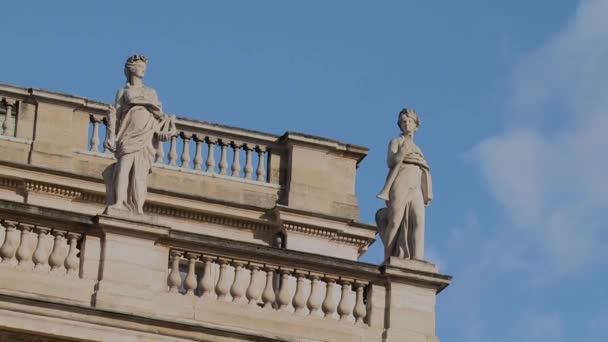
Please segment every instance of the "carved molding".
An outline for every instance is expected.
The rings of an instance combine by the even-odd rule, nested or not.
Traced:
[[[365,238],[344,233],[335,230],[322,227],[292,222],[284,221],[283,224],[283,228],[288,231],[324,238],[328,238],[330,240],[338,243],[356,246],[360,250],[366,248],[373,240],[373,238]]]
[[[71,199],[71,200],[82,197],[82,193],[80,190],[64,186],[47,183],[28,180],[23,181],[23,188],[27,194],[29,192],[41,193]]]
[[[374,239],[351,235],[334,229],[288,221],[283,221],[279,223],[269,222],[268,223],[226,216],[176,207],[152,202],[144,204],[144,212],[152,214],[220,225],[262,232],[271,232],[281,227],[287,231],[326,239],[341,244],[356,246],[360,251],[365,249]],[[28,192],[40,193],[78,201],[105,205],[105,194],[84,191],[66,186],[30,180],[22,180],[0,176],[0,187],[8,188]]]

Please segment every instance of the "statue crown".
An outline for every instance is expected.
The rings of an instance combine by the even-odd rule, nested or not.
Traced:
[[[146,56],[139,54],[135,54],[128,58],[128,59],[126,63],[128,65],[134,63],[138,61],[143,61],[141,62],[147,63],[148,59]]]

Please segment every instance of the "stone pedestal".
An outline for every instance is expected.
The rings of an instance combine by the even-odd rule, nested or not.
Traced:
[[[98,307],[120,309],[145,310],[156,309],[150,307],[153,298],[167,289],[167,264],[169,257],[169,249],[160,242],[169,235],[170,227],[158,224],[156,220],[143,215],[135,215],[127,213],[110,211],[105,214],[96,216],[95,220],[97,227],[101,232],[101,263],[98,287],[94,297],[94,306]]]
[[[408,341],[415,342],[438,342],[439,340],[436,335],[435,322],[436,313],[435,309],[436,295],[450,284],[451,277],[438,273],[436,265],[425,261],[390,257],[386,261],[382,267],[382,273],[387,279],[387,309],[385,313],[386,342]]]

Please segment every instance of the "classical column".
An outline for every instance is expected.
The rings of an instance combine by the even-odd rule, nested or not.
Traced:
[[[2,264],[7,265],[14,265],[15,261],[15,254],[19,245],[20,239],[20,232],[16,229],[18,222],[5,220],[4,225],[6,226],[6,230],[4,242],[0,248],[0,256],[2,259]]]
[[[80,261],[78,257],[78,253],[77,244],[80,234],[74,233],[68,233],[67,235],[69,242],[69,251],[64,263],[64,265],[67,271],[67,275],[73,277],[78,277]]]
[[[309,310],[309,316],[323,317],[323,313],[320,309],[324,298],[323,293],[322,284],[320,280],[322,275],[317,273],[311,273],[310,277],[311,279],[311,289],[309,297],[307,302],[307,306]]]
[[[355,306],[353,312],[355,319],[355,324],[364,324],[364,321],[367,314],[367,310],[366,306],[364,302],[364,292],[366,284],[357,281],[356,283],[355,281],[356,297]]]
[[[305,290],[305,279],[307,272],[296,270],[294,273],[296,277],[296,290],[295,294],[293,298],[292,304],[295,310],[295,313],[302,316],[306,316],[306,308],[307,300]]]
[[[214,152],[215,146],[217,142],[217,139],[210,137],[206,137],[206,141],[208,145],[208,151],[206,163],[206,169],[205,171],[209,173],[215,173],[215,163]]]
[[[244,267],[245,262],[236,260],[232,263],[235,269],[235,278],[231,288],[230,293],[233,298],[233,302],[238,303],[247,303],[247,300],[244,296],[247,289],[247,273],[248,273]]]
[[[336,301],[334,297],[334,293],[333,288],[337,278],[330,276],[325,276],[326,285],[326,291],[325,298],[322,305],[322,309],[324,313],[325,318],[335,319],[334,314],[336,310]]]
[[[212,256],[207,255],[203,255],[202,259],[204,263],[203,274],[201,278],[199,283],[199,287],[201,292],[201,297],[205,299],[209,299],[214,297],[214,279],[212,273],[213,261],[217,258]]]
[[[50,253],[47,248],[47,243],[46,243],[48,235],[52,229],[45,227],[38,226],[34,229],[37,234],[37,245],[35,251],[33,255],[33,260],[35,264],[34,270],[37,272],[44,272],[49,271],[48,259]]]
[[[228,300],[227,296],[231,288],[231,280],[228,274],[228,269],[230,261],[229,259],[222,258],[218,258],[218,262],[220,266],[220,273],[218,281],[216,285],[215,290],[219,300],[224,301]]]
[[[264,283],[258,275],[260,269],[262,265],[260,264],[250,262],[248,266],[251,272],[250,280],[249,285],[247,289],[246,296],[250,305],[258,308],[257,303],[260,298],[264,289]]]
[[[203,140],[202,140],[197,136],[199,135],[194,135],[193,138],[195,142],[195,156],[193,162],[195,171],[196,170],[202,170],[202,164],[203,160],[202,153],[202,146]]]
[[[227,149],[228,143],[222,139],[219,139],[219,144],[221,148],[221,155],[219,165],[219,174],[223,175],[227,175]]]
[[[186,290],[186,294],[194,295],[194,293],[197,287],[197,281],[195,271],[196,262],[199,258],[199,254],[191,253],[186,253],[186,257],[188,260],[188,272],[184,281],[184,287]]]
[[[179,265],[183,252],[179,251],[172,250],[170,253],[171,259],[171,270],[168,277],[168,283],[169,291],[175,293],[179,292],[179,289],[181,285],[181,276],[179,270]]]
[[[352,310],[352,306],[350,302],[350,295],[352,290],[351,289],[352,280],[346,279],[340,279],[341,289],[341,295],[339,303],[337,309],[341,321],[348,320]]]
[[[168,161],[170,166],[177,166],[177,136],[172,136],[170,142],[170,148],[168,157]]]
[[[90,120],[93,126],[92,129],[92,133],[90,141],[90,148],[89,150],[93,152],[98,152],[99,148],[100,141],[99,136],[99,125],[101,121],[102,120],[98,117],[94,115],[90,115]]]
[[[18,268],[23,269],[33,269],[33,262],[31,261],[33,252],[30,247],[30,240],[29,238],[34,226],[32,225],[20,223],[18,227],[21,229],[21,236],[20,243],[19,247],[16,252],[16,257],[18,261]]]
[[[252,155],[253,147],[249,144],[244,144],[243,148],[246,152],[246,160],[244,170],[244,178],[251,180],[253,178],[252,175],[253,171],[252,160]]]
[[[190,139],[192,138],[192,134],[184,132],[181,132],[180,135],[183,140],[183,145],[181,157],[181,168],[189,169],[190,167],[189,162],[190,164],[190,152],[189,147]]]
[[[65,239],[66,231],[57,230],[53,230],[52,234],[54,237],[54,242],[53,249],[49,257],[49,264],[51,267],[51,273],[56,274],[64,274],[64,268],[63,270],[64,263],[66,256],[66,248]]]
[[[291,299],[289,291],[289,277],[293,270],[293,269],[280,268],[279,273],[280,271],[281,277],[281,283],[279,292],[277,300],[278,305],[280,310],[288,310]]]
[[[257,148],[258,156],[258,163],[256,171],[256,180],[261,182],[266,181],[265,158],[265,156],[266,148],[262,146],[258,146]]]
[[[276,297],[274,288],[273,284],[274,280],[274,274],[277,268],[276,266],[267,265],[263,268],[266,272],[266,282],[264,290],[262,294],[262,299],[264,303],[264,309],[271,309],[275,307]]]

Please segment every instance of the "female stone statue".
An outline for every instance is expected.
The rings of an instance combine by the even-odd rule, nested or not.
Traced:
[[[404,109],[399,114],[397,123],[403,133],[390,141],[388,150],[387,163],[390,170],[383,190],[378,194],[379,198],[386,200],[387,208],[379,210],[376,216],[380,236],[385,246],[385,259],[391,256],[422,260],[424,256],[424,228],[425,208],[432,199],[430,169],[420,149],[413,141],[413,136],[421,123],[414,109]]]
[[[103,172],[106,179],[108,209],[115,209],[143,214],[143,207],[147,190],[147,178],[152,166],[157,148],[160,141],[165,141],[176,133],[173,116],[168,116],[163,113],[155,89],[143,86],[143,79],[148,59],[142,55],[133,55],[127,60],[124,70],[127,81],[126,86],[118,90],[114,106],[110,106],[108,113],[108,128],[104,145],[115,154],[118,161],[113,167]],[[118,133],[115,132],[118,125]]]

